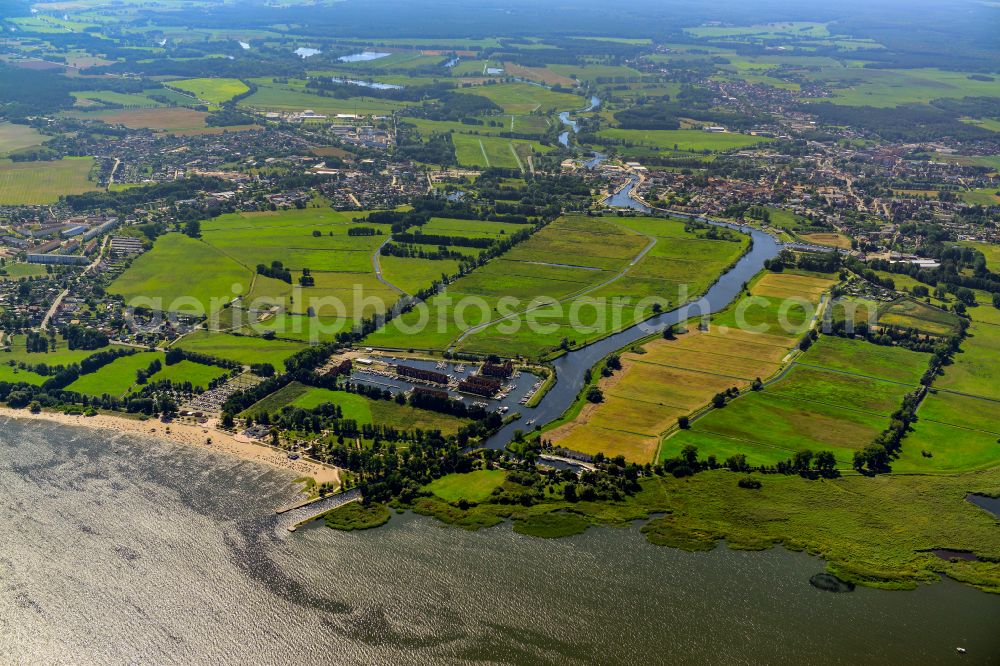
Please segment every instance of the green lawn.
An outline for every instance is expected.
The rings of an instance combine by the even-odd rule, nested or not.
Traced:
[[[955,355],[953,364],[946,367],[944,374],[935,381],[934,387],[972,395],[996,399],[1000,399],[1000,326],[973,321],[968,330],[968,335],[962,344],[961,351]]]
[[[502,470],[478,470],[472,472],[460,474],[451,474],[436,480],[429,484],[425,488],[445,501],[454,502],[464,499],[470,502],[480,502],[489,498],[493,490],[501,485],[506,477],[506,472]]]
[[[482,168],[493,167],[528,170],[528,156],[547,152],[551,149],[537,142],[488,136],[481,136],[457,133],[452,135],[458,161],[461,166]]]
[[[21,370],[5,362],[0,365],[0,382],[19,383],[24,383],[39,386],[49,379],[49,377],[40,375],[26,370]],[[6,360],[6,355],[0,355],[0,359]]]

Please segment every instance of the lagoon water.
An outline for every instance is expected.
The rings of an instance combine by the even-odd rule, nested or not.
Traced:
[[[452,663],[486,659],[498,663],[758,663],[787,664],[939,663],[956,658],[955,646],[968,648],[963,664],[1000,662],[1000,599],[947,581],[909,593],[860,589],[843,595],[819,591],[807,582],[823,563],[809,556],[780,550],[756,553],[725,550],[695,554],[649,545],[636,529],[595,529],[570,539],[544,540],[516,535],[507,525],[472,533],[412,515],[396,515],[387,527],[362,533],[339,533],[318,525],[290,534],[273,510],[295,498],[288,475],[223,456],[167,443],[34,422],[0,421],[0,663],[243,663]]]

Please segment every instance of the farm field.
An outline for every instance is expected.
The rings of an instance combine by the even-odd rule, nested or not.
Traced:
[[[893,470],[899,472],[954,472],[988,468],[1000,465],[1000,417],[997,412],[997,403],[988,400],[936,390],[926,397],[918,410],[918,420],[913,429],[903,441],[903,449],[900,457],[893,465]]]
[[[1000,204],[1000,188],[979,188],[981,189],[964,190],[957,193],[966,203],[987,206],[995,206]]]
[[[646,147],[658,150],[698,152],[717,152],[748,147],[769,142],[769,138],[733,133],[712,133],[701,130],[637,130],[612,128],[599,131],[597,135],[609,139],[623,141],[632,146]]]
[[[836,233],[807,233],[798,235],[802,240],[807,243],[848,250],[851,249],[851,239],[844,234]]]
[[[798,337],[741,330],[735,327],[714,326],[708,331],[699,331],[689,322],[689,331],[672,340],[657,338],[643,345],[643,353],[626,352],[621,355],[623,369],[597,381],[605,400],[597,404],[577,402],[580,408],[542,436],[557,445],[590,454],[601,451],[608,455],[623,455],[630,460],[647,463],[655,456],[662,434],[675,426],[679,417],[689,415],[708,404],[715,394],[731,388],[745,389],[757,378],[765,380],[777,373]],[[760,280],[750,287],[754,294],[779,288],[786,291],[800,290],[800,297],[817,304],[823,287],[828,288],[833,282],[784,273],[775,274],[762,285]]]
[[[934,387],[971,395],[1000,400],[1000,326],[975,321],[969,326],[967,338],[962,343],[961,351],[955,355],[953,364],[946,367],[944,374],[935,381]]]
[[[551,149],[538,142],[481,135],[457,134],[451,136],[458,162],[461,166],[482,168],[495,167],[528,170],[528,157],[536,153],[546,153]]]
[[[394,401],[376,400],[353,393],[311,387],[297,382],[292,382],[244,411],[243,415],[255,415],[262,412],[275,413],[287,406],[309,410],[325,403],[340,405],[345,419],[352,419],[361,424],[389,424],[404,430],[439,430],[446,435],[454,434],[467,420],[405,405],[398,405]]]
[[[733,449],[745,454],[750,465],[773,464],[789,458],[797,451],[807,449],[814,451],[827,450],[833,452],[841,467],[850,468],[854,451],[869,443],[888,426],[890,414],[899,407],[905,394],[915,389],[919,376],[910,384],[889,381],[885,369],[891,368],[899,350],[887,347],[879,347],[863,341],[845,339],[839,344],[826,346],[817,351],[818,363],[814,363],[812,348],[781,378],[761,391],[748,393],[720,409],[714,409],[692,423],[690,430],[679,431],[663,442],[661,457],[675,457],[686,444],[698,446],[701,455],[731,455]],[[858,351],[873,363],[866,376],[848,375],[819,367],[819,362],[834,367],[849,367],[859,362],[853,358]],[[721,438],[730,441],[722,452],[712,448]],[[926,368],[928,355],[923,355]]]
[[[177,234],[167,234],[158,239],[152,250],[135,259],[131,267],[111,285],[110,290],[131,300],[139,298],[161,299],[159,308],[178,309],[197,303],[208,313],[214,313],[237,296],[243,296],[242,307],[263,310],[277,305],[279,314],[306,315],[312,306],[314,314],[324,319],[356,320],[394,304],[400,294],[376,279],[371,257],[387,236],[349,236],[347,230],[359,224],[352,221],[365,213],[340,213],[327,209],[313,208],[272,212],[228,214],[203,222],[200,240]],[[418,291],[440,277],[442,267],[454,272],[458,262],[433,262],[421,259],[382,258],[393,273],[402,275],[408,289]],[[291,283],[256,273],[258,264],[269,266],[278,260],[293,274]],[[298,283],[304,269],[310,270],[315,286],[301,287]],[[264,331],[289,322],[280,317],[258,327]],[[292,337],[308,336],[300,322]],[[205,265],[215,266],[213,271],[199,271]],[[176,270],[179,265],[191,270]]]
[[[565,336],[575,345],[591,341],[650,315],[654,301],[666,306],[679,302],[678,285],[689,282],[696,262],[701,280],[691,285],[690,298],[708,285],[716,273],[739,256],[745,247],[743,236],[738,242],[706,239],[685,231],[683,222],[640,218],[590,218],[569,216],[557,220],[511,251],[450,285],[445,294],[429,302],[431,314],[446,310],[445,297],[458,302],[467,296],[483,300],[461,310],[466,326],[460,328],[449,314],[442,327],[432,318],[430,329],[411,336],[400,332],[420,317],[415,311],[368,337],[372,345],[400,348],[443,349],[456,342],[463,351],[539,357],[555,351]],[[632,298],[615,304],[609,300],[617,295]],[[519,299],[518,303],[507,301],[498,309],[503,296]],[[493,326],[481,326],[491,320]],[[645,297],[656,297],[639,303]],[[471,328],[478,329],[463,336]]]
[[[19,383],[24,383],[39,386],[50,378],[30,371],[18,369],[16,366],[12,366],[7,362],[3,362],[0,366],[0,382]],[[0,353],[0,359],[6,360],[6,354]]]
[[[31,126],[4,122],[0,122],[0,156],[26,148],[41,144],[47,138]]]
[[[208,128],[205,123],[207,113],[184,107],[164,107],[160,108],[73,112],[72,117],[102,121],[108,124],[120,124],[132,129],[147,129],[178,134],[186,134],[209,133],[225,129],[231,131],[240,128]]]
[[[258,90],[254,94],[240,100],[237,106],[267,111],[299,112],[310,109],[321,115],[335,115],[339,113],[366,115],[386,115],[406,107],[405,103],[360,96],[344,99],[320,96],[307,92],[304,85],[282,84],[273,84],[270,79],[255,79],[254,83],[258,85]]]
[[[9,160],[0,159],[0,205],[37,205],[54,203],[63,195],[79,194],[97,189],[96,184],[87,179],[93,164],[93,158],[65,158],[60,160],[39,162],[13,162]]]
[[[380,256],[380,262],[384,278],[388,281],[408,294],[414,294],[428,287],[435,281],[441,281],[443,275],[451,276],[458,271],[459,265],[458,260],[435,260],[386,256]]]
[[[913,385],[917,385],[927,368],[927,354],[896,347],[884,347],[872,344],[858,345],[856,340],[834,336],[823,335],[812,345],[807,355],[797,362],[801,365],[806,365],[846,373],[860,377],[871,376],[879,379]]]
[[[804,70],[803,75],[807,78],[823,82],[835,89],[832,97],[822,99],[838,104],[854,106],[894,107],[904,104],[924,104],[938,98],[989,97],[1000,96],[1000,80],[981,81],[970,78],[967,73],[928,68],[918,69],[885,69],[832,67],[815,70]]]
[[[246,93],[249,89],[246,84],[238,79],[226,78],[195,78],[193,79],[174,80],[167,83],[167,85],[191,94],[203,101],[213,104],[220,104],[230,100],[234,97]]]
[[[551,91],[543,87],[524,83],[505,83],[493,85],[486,85],[462,90],[467,94],[473,94],[488,98],[503,109],[506,114],[528,114],[538,111],[546,112],[557,111],[573,111],[586,105],[585,101],[579,96],[568,93]]]
[[[738,258],[746,247],[746,236],[736,235],[734,240],[714,240],[684,230],[684,224],[680,221],[645,218],[600,218],[641,239],[644,244],[626,266],[610,262],[598,251],[588,256],[577,258],[577,243],[564,244],[555,237],[545,252],[536,253],[528,242],[514,249],[505,257],[512,261],[538,262],[554,256],[567,264],[598,267],[606,271],[617,271],[577,298],[565,298],[566,313],[550,312],[543,308],[530,312],[531,320],[540,325],[534,330],[525,325],[526,317],[518,320],[521,325],[514,331],[509,331],[512,321],[501,322],[468,338],[459,348],[463,350],[504,355],[515,349],[521,354],[538,357],[553,353],[564,338],[572,345],[584,344],[649,317],[656,302],[666,311],[702,294],[721,271]],[[539,238],[548,238],[543,231]]]
[[[825,276],[784,271],[784,273],[764,273],[753,280],[749,286],[751,298],[744,297],[736,307],[731,307],[712,317],[712,326],[720,330],[735,328],[742,330],[757,331],[785,339],[791,348],[809,328],[813,319],[817,317],[822,295],[835,284],[835,280]]]
[[[284,360],[306,347],[302,343],[283,340],[266,340],[262,338],[234,335],[198,330],[178,340],[173,346],[191,352],[195,352],[248,365],[260,363],[269,363],[279,371],[284,367]]]
[[[151,250],[136,258],[127,270],[109,286],[108,292],[124,297],[127,304],[137,304],[163,311],[189,310],[193,307],[200,308],[200,315],[215,312],[249,288],[254,274],[249,268],[238,263],[204,241],[190,238],[180,233],[170,233],[158,238]],[[210,265],[213,270],[202,270]]]

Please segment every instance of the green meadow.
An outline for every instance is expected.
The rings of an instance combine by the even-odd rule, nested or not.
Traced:
[[[96,189],[96,185],[88,179],[94,159],[90,157],[68,157],[60,160],[40,162],[14,162],[0,158],[0,205],[38,205],[55,203],[60,196],[85,193]]]

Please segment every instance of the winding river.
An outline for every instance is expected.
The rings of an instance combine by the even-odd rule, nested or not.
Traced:
[[[556,382],[536,408],[519,407],[522,418],[505,426],[486,441],[485,446],[502,450],[510,442],[516,431],[544,425],[558,419],[572,405],[583,386],[585,373],[605,356],[651,334],[660,332],[668,326],[701,314],[716,313],[728,306],[742,292],[742,285],[763,269],[765,260],[776,257],[782,247],[772,236],[753,228],[710,222],[722,226],[726,226],[749,234],[752,238],[752,248],[706,292],[695,304],[669,311],[583,347],[567,353],[552,362],[556,373]],[[635,178],[620,192],[611,198],[631,201],[633,209],[650,210],[630,197],[630,192],[638,185]],[[533,426],[524,425],[528,420],[533,420]]]

